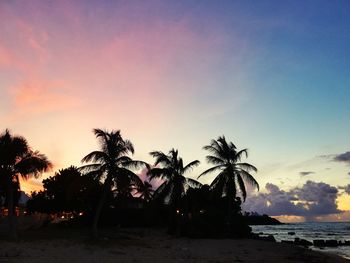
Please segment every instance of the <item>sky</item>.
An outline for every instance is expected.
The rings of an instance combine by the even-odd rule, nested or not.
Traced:
[[[47,155],[54,164],[54,169],[40,178],[22,182],[22,189],[27,192],[40,189],[42,179],[69,165],[81,166],[80,161],[85,155],[98,147],[92,128],[121,130],[123,136],[133,142],[135,147],[134,158],[153,163],[149,152],[155,150],[166,151],[176,147],[186,163],[199,159],[202,164],[187,176],[194,178],[210,166],[205,162],[206,152],[201,148],[223,134],[240,149],[247,148],[250,153],[246,161],[256,166],[259,172],[253,175],[260,184],[260,191],[250,193],[244,206],[245,210],[267,213],[284,221],[350,221],[350,121],[350,5],[349,1],[214,1],[15,1],[0,1],[0,130],[10,129],[13,134],[24,136],[33,148]],[[203,183],[211,183],[214,174],[199,179]]]

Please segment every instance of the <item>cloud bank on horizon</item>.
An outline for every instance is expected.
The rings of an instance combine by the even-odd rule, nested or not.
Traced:
[[[269,183],[266,184],[265,188],[267,192],[258,194],[247,199],[243,206],[245,211],[256,212],[260,214],[267,214],[271,216],[293,216],[302,217],[309,221],[316,221],[325,216],[334,215],[340,215],[346,211],[339,210],[337,203],[337,198],[340,194],[338,188],[332,186],[321,182],[308,181],[300,187],[294,187],[288,191],[282,190],[276,185]],[[339,189],[343,190],[350,195],[350,185],[343,187],[339,187]]]

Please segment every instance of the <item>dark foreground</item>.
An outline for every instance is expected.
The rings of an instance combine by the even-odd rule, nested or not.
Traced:
[[[298,246],[257,240],[239,239],[198,239],[176,238],[166,235],[163,229],[106,229],[102,231],[102,238],[96,241],[89,238],[85,230],[44,228],[36,231],[27,231],[22,234],[21,239],[18,243],[8,242],[3,239],[0,242],[0,262],[44,262],[81,262],[85,263],[96,262],[210,262],[279,262],[338,263],[350,261],[337,256],[315,252]]]

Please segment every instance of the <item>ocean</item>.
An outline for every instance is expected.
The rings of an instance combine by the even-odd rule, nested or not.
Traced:
[[[350,241],[350,222],[306,222],[304,223],[291,223],[280,225],[261,225],[251,226],[254,233],[261,233],[268,235],[273,235],[278,243],[282,240],[289,240],[293,241],[297,237],[307,240],[311,242],[316,239],[331,240],[343,241],[347,240]],[[346,258],[350,259],[350,246],[345,246],[318,248],[311,246],[310,248],[314,250],[323,251],[336,254]],[[288,232],[295,232],[295,235],[288,234]]]

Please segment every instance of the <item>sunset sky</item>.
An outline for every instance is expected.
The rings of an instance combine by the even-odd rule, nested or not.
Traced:
[[[80,166],[82,157],[98,147],[92,128],[120,129],[124,137],[131,140],[135,147],[135,158],[153,162],[148,153],[153,150],[167,151],[175,147],[187,163],[198,158],[202,164],[188,176],[195,178],[208,167],[202,147],[223,134],[238,147],[249,149],[248,161],[260,170],[254,176],[261,186],[260,192],[251,192],[245,205],[246,209],[277,216],[285,221],[316,220],[350,220],[350,1],[342,1],[153,1],[0,1],[0,132],[8,128],[15,134],[25,136],[32,147],[47,155],[54,164],[54,170],[42,177],[47,177],[59,169],[72,165]],[[42,178],[21,183],[26,193],[40,188]],[[215,175],[201,178],[201,183],[210,183]]]

